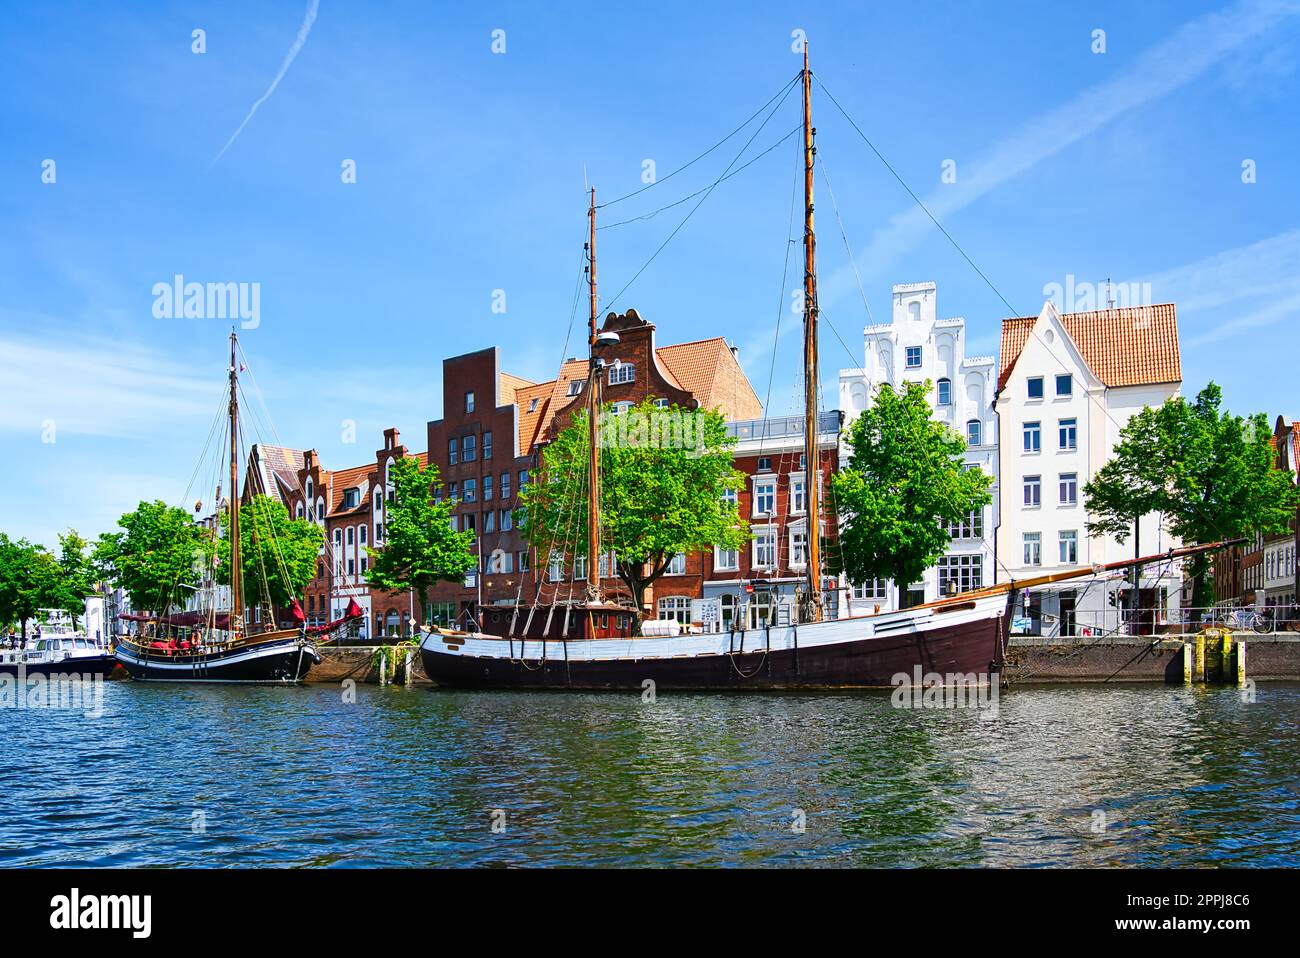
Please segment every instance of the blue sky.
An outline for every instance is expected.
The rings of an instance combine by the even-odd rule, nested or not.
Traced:
[[[388,424],[422,450],[425,421],[441,416],[441,358],[499,344],[507,371],[549,379],[563,355],[585,225],[585,182],[607,200],[640,188],[644,160],[653,160],[661,183],[599,213],[603,224],[641,215],[706,186],[724,170],[757,123],[678,176],[662,179],[740,124],[799,71],[791,32],[806,31],[817,75],[1017,312],[1037,313],[1049,282],[1151,282],[1153,301],[1178,303],[1186,393],[1215,378],[1233,410],[1295,414],[1291,325],[1300,313],[1300,78],[1300,1],[1099,3],[641,4],[343,3],[325,0],[282,78],[223,154],[222,149],[282,68],[312,4],[310,2],[9,4],[0,44],[0,529],[50,543],[68,525],[94,536],[142,497],[181,502],[222,388],[227,321],[155,318],[153,286],[181,273],[188,281],[260,283],[260,325],[241,334],[280,437],[340,468],[369,460]],[[771,414],[794,410],[799,339],[788,292],[800,282],[795,249],[785,291],[780,289],[797,155],[793,138],[718,187],[617,303],[609,303],[697,202],[599,233],[602,309],[636,307],[667,343],[723,334],[740,345],[742,360],[762,398],[782,314]],[[891,284],[936,280],[942,316],[966,316],[973,351],[994,354],[1005,305],[929,222],[818,88],[813,93],[819,148],[874,316],[887,317]],[[865,310],[819,173],[818,226],[826,400],[833,406],[836,370],[859,363]],[[740,162],[773,144],[799,122],[797,95],[788,97]],[[357,183],[340,182],[343,161],[356,161]],[[206,30],[206,53],[192,52],[192,30]],[[356,421],[356,443],[343,442],[342,421]],[[505,30],[505,54],[491,52],[495,29]],[[1254,160],[1256,183],[1242,183],[1243,161]],[[944,160],[955,162],[956,183],[941,182]],[[55,183],[42,183],[44,160],[55,160]],[[505,291],[506,313],[492,312],[494,290]],[[1096,29],[1105,30],[1105,53],[1092,52]]]

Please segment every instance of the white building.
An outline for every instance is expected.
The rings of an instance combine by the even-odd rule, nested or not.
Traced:
[[[1087,534],[1083,488],[1109,458],[1125,423],[1145,406],[1158,406],[1180,392],[1181,370],[1175,310],[1173,304],[1113,309],[1061,315],[1049,301],[1038,316],[1003,320],[999,380],[994,404],[1000,433],[1001,508],[996,542],[1000,581],[1024,579],[1060,569],[1131,559],[1136,552],[1132,536],[1122,539]],[[1114,629],[1129,598],[1122,572],[1102,581],[1082,580],[1035,591],[1029,605],[1021,608],[1021,627],[1046,635]],[[1140,585],[1140,608],[1157,610],[1156,619],[1169,619],[1179,606],[1181,573],[1177,563],[1162,562],[1145,568]],[[1155,513],[1140,522],[1138,551],[1145,556],[1181,545],[1170,537]]]
[[[931,402],[935,417],[953,427],[969,440],[965,462],[993,476],[992,503],[952,530],[953,539],[946,555],[908,590],[908,603],[933,600],[955,588],[958,592],[994,583],[993,535],[998,521],[998,488],[997,422],[992,410],[995,367],[994,357],[967,357],[965,319],[938,319],[935,282],[893,286],[891,322],[864,328],[864,367],[840,370],[839,400],[847,424],[869,406],[874,390],[883,383],[900,390],[905,382],[929,382]],[[853,600],[871,602],[888,611],[897,604],[897,591],[883,582],[855,586]],[[845,445],[841,450],[841,461],[846,464],[852,451]]]

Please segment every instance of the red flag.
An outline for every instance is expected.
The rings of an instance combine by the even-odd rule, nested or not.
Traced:
[[[364,610],[356,603],[355,599],[350,599],[350,600],[345,613],[346,618],[356,618],[364,616]]]
[[[294,599],[291,609],[293,619],[300,624],[306,622],[306,616],[302,609],[298,600]]]

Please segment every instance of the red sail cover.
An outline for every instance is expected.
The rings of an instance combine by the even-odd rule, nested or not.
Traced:
[[[166,627],[191,628],[208,625],[218,630],[228,631],[230,627],[230,617],[228,613],[211,614],[199,611],[189,611],[160,616],[143,613],[123,613],[118,616],[119,619],[138,622],[154,622]]]
[[[291,611],[293,619],[300,624],[306,622],[306,616],[298,600],[294,599],[292,604]]]
[[[364,616],[364,611],[356,602],[354,598],[350,600],[343,617],[321,626],[307,627],[306,632],[311,635],[320,635],[333,631],[342,625],[350,621]]]

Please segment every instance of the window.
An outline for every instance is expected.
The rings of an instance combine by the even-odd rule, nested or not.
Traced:
[[[459,486],[458,482],[451,482],[449,485],[449,498],[454,500],[459,498]]]
[[[483,531],[486,533],[491,533],[496,531],[496,513],[493,509],[483,513]]]
[[[753,537],[753,563],[755,567],[764,568],[776,568],[776,530],[772,526],[752,529]]]
[[[1041,451],[1041,425],[1039,421],[1025,423],[1023,427],[1023,451],[1030,453],[1037,453]]]
[[[476,502],[477,488],[476,480],[471,478],[464,481],[464,501],[469,503]]]
[[[721,499],[724,506],[736,506],[738,502],[738,492],[734,489],[725,489],[722,494]]]
[[[1028,507],[1038,507],[1041,503],[1041,476],[1033,475],[1035,476],[1026,476],[1023,481],[1023,487],[1024,505]]]
[[[491,430],[483,432],[482,457],[484,460],[492,458],[492,447],[493,443]]]
[[[536,412],[539,402],[539,398],[534,398],[530,400],[528,411],[530,413]]]
[[[1059,556],[1060,562],[1068,564],[1078,564],[1078,534],[1076,530],[1061,530],[1059,534]]]
[[[317,503],[317,520],[323,522],[325,518],[325,506],[322,500]]]
[[[1061,419],[1059,422],[1059,448],[1062,450],[1073,450],[1077,449],[1077,420],[1073,417],[1068,419]]]
[[[966,519],[960,522],[948,524],[947,530],[950,537],[954,539],[975,539],[982,538],[982,524],[983,510],[973,510]]]
[[[1077,472],[1059,474],[1059,500],[1061,504],[1072,505],[1077,504],[1078,488]]]
[[[1056,376],[1056,396],[1061,397],[1068,397],[1072,395],[1072,376],[1069,374],[1061,374]]]
[[[367,541],[367,526],[359,526],[359,541],[361,545],[366,545]]]
[[[754,515],[759,516],[775,514],[776,488],[776,478],[757,480],[754,485]]]
[[[789,547],[790,567],[795,568],[803,568],[807,566],[808,559],[807,552],[807,530],[792,528],[789,533]]]
[[[738,550],[732,549],[715,548],[714,567],[715,571],[737,571],[739,568],[739,557]]]
[[[472,532],[476,530],[477,524],[476,513],[466,513],[463,518],[463,530]]]
[[[670,408],[670,401],[664,398],[656,398],[654,401],[654,407],[657,409],[665,410]]]
[[[633,403],[629,401],[621,401],[613,404],[612,407],[612,415],[617,416],[621,415],[629,411],[633,408]]]
[[[804,477],[799,477],[791,476],[790,481],[790,511],[796,513],[801,513],[807,510]]]
[[[518,471],[518,486],[521,494],[529,479],[529,473],[527,469]]]
[[[1031,377],[1027,379],[1027,397],[1032,400],[1037,399],[1042,399],[1044,396],[1044,382],[1043,377]]]
[[[940,378],[937,384],[937,404],[941,406],[946,406],[951,405],[951,383],[949,379],[945,378]]]
[[[547,575],[548,580],[552,582],[558,582],[563,580],[563,570],[564,554],[553,550],[550,554],[550,560],[548,564]]]
[[[379,514],[382,511],[383,501],[382,491],[377,489],[374,495],[374,511]]]
[[[354,529],[350,526],[346,531],[346,537],[347,545],[350,546],[354,545]]]
[[[764,472],[771,471],[771,457],[758,457],[757,471]]]
[[[355,560],[351,559],[347,559],[347,572],[348,576],[355,576]]]
[[[568,384],[567,392],[567,396],[571,397],[579,395],[582,391],[584,387],[584,380],[575,379]]]
[[[368,557],[363,556],[360,560],[360,569],[363,577],[368,570]]]
[[[676,553],[669,562],[665,574],[670,575],[684,575],[686,571],[686,558],[684,553]]]
[[[859,601],[880,600],[886,599],[887,585],[887,580],[877,578],[866,583],[852,584],[852,598]]]
[[[473,391],[469,391],[465,393],[465,413],[473,413],[475,409],[475,395]]]
[[[518,557],[519,561],[519,568],[521,572],[526,572],[530,570],[530,554],[528,550],[521,550]]]
[[[502,472],[500,478],[500,496],[503,500],[509,498],[511,493],[511,474],[508,472]]]
[[[609,369],[609,385],[615,385],[635,382],[635,364],[616,361]]]
[[[976,554],[955,554],[942,556],[938,564],[938,587],[941,595],[948,595],[954,592],[965,592],[982,588],[982,555]]]
[[[912,347],[906,347],[905,353],[906,357],[906,369],[919,368],[922,363],[922,349],[917,345]]]
[[[462,438],[462,462],[469,462],[475,460],[476,456],[476,436],[469,435]]]
[[[682,624],[690,624],[690,605],[689,598],[684,596],[663,597],[658,600],[658,619],[673,619]]]
[[[297,518],[302,519],[304,516],[304,508],[302,503],[299,503],[296,508],[296,514]]]
[[[333,535],[333,540],[335,549],[341,548],[342,544],[342,535],[341,530],[335,528]]]
[[[981,441],[982,425],[980,420],[972,419],[966,423],[966,429],[968,444],[974,446],[981,445]]]
[[[458,444],[457,440],[453,438],[448,441],[448,458],[449,464],[454,465],[458,463]]]
[[[503,508],[500,512],[500,527],[501,531],[510,531],[513,527],[513,515],[511,510]]]
[[[493,500],[493,480],[494,478],[492,474],[483,475],[483,501]]]
[[[355,488],[344,490],[343,509],[355,509],[359,504],[359,489]]]
[[[1035,532],[1028,532],[1023,534],[1023,549],[1024,565],[1029,566],[1041,565],[1041,533]]]

